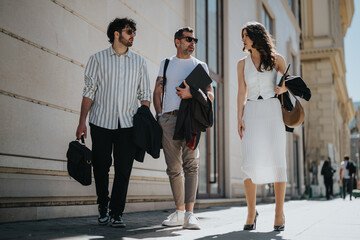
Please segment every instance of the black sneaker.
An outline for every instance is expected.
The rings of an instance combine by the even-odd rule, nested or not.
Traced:
[[[104,225],[108,224],[109,220],[110,222],[109,211],[108,204],[104,205],[101,205],[101,203],[98,207],[99,215],[98,220],[98,224],[100,225]]]
[[[117,214],[112,216],[110,222],[111,220],[111,226],[113,227],[117,227],[122,228],[126,227],[126,225],[123,220],[121,215]]]

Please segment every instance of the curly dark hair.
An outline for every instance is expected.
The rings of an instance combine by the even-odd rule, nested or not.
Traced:
[[[246,29],[248,36],[253,42],[252,47],[259,51],[261,59],[258,71],[262,72],[263,70],[270,71],[274,69],[275,67],[276,52],[275,50],[276,48],[273,40],[271,36],[267,31],[265,27],[261,23],[255,22],[249,22],[242,28],[241,33],[242,38],[244,29]],[[245,51],[245,46],[242,50]]]
[[[108,25],[107,34],[110,43],[113,44],[114,40],[114,32],[117,31],[121,34],[122,30],[126,27],[128,26],[135,31],[136,31],[136,23],[134,20],[127,18],[116,18]]]

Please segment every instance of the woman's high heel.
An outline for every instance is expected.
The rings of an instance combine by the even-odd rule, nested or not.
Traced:
[[[256,210],[256,215],[254,221],[254,223],[252,224],[245,224],[243,230],[255,230],[256,228],[256,223],[258,215],[259,215],[257,211]]]
[[[285,216],[283,216],[284,220],[284,224],[278,226],[274,225],[274,231],[284,231],[285,227]]]

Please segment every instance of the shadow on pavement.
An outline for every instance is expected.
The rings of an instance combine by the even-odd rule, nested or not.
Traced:
[[[183,231],[182,227],[171,227],[171,228],[160,225],[161,223],[160,219],[164,219],[168,213],[163,211],[164,212],[156,212],[142,216],[143,213],[132,213],[126,220],[127,228],[113,228],[109,225],[105,226],[99,226],[97,223],[97,217],[68,218],[21,222],[13,223],[6,223],[0,224],[0,240],[5,239],[9,240],[16,239],[27,239],[46,240],[50,239],[55,240],[67,240],[112,239],[123,239],[123,237],[138,239],[170,237],[178,236],[177,231]]]
[[[208,240],[212,239],[231,240],[238,239],[257,240],[261,240],[265,239],[272,240],[286,240],[280,234],[282,233],[273,231],[269,232],[259,232],[239,231],[233,231],[235,232],[231,232],[224,234],[219,234],[195,239],[198,240]]]

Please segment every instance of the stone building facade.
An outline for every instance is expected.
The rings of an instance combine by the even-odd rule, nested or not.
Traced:
[[[344,56],[344,38],[347,30],[351,23],[354,10],[354,2],[350,0],[321,0],[317,1],[309,0],[304,0],[299,3],[301,3],[301,26],[302,30],[301,49],[301,56],[302,76],[307,82],[312,92],[312,100],[308,103],[304,103],[306,113],[305,128],[305,155],[307,171],[307,184],[319,185],[315,177],[320,176],[321,163],[329,157],[333,164],[339,165],[345,154],[349,155],[350,151],[350,131],[348,126],[354,115],[353,101],[349,98],[345,78],[345,74],[346,70]],[[314,195],[319,195],[319,188],[314,185]],[[336,188],[338,192],[338,186]]]

